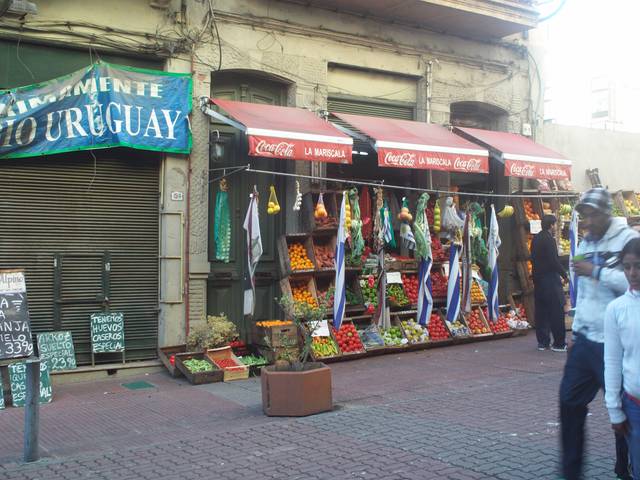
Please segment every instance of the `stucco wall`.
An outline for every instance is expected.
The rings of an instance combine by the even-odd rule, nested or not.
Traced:
[[[586,173],[586,169],[599,168],[601,182],[612,191],[621,190],[640,190],[640,134],[628,133],[553,124],[545,124],[542,129],[536,141],[561,153],[573,161],[572,174],[572,183],[575,190],[582,191],[592,187]]]

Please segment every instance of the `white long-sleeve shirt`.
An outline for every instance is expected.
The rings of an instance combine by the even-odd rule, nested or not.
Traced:
[[[622,410],[621,401],[621,394],[623,390],[633,397],[640,398],[640,292],[628,290],[625,294],[609,304],[605,313],[604,332],[605,396],[606,405],[612,423],[620,423],[626,421],[626,416]]]

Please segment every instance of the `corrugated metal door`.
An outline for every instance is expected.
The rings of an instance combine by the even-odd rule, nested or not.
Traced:
[[[352,99],[336,98],[330,96],[328,99],[328,111],[331,112],[371,116],[409,120],[415,120],[415,105],[410,105],[403,103],[381,102],[372,101],[364,99]]]
[[[156,358],[158,320],[158,294],[159,156],[119,149],[96,153],[96,160],[88,153],[52,157],[0,161],[0,268],[25,268],[33,333],[55,330],[70,330],[73,335],[78,364],[90,363],[89,315],[101,310],[106,296],[112,311],[124,311],[127,358],[132,360]],[[119,360],[120,355],[98,355],[96,362]]]

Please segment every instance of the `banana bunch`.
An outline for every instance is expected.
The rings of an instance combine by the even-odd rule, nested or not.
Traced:
[[[505,205],[503,209],[498,213],[497,214],[498,217],[503,218],[507,218],[512,216],[514,212],[514,210],[513,206],[509,205]]]

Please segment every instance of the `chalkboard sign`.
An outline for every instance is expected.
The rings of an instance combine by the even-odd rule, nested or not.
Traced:
[[[31,333],[24,273],[22,270],[0,270],[0,359],[27,357],[33,355],[33,345]]]
[[[95,313],[91,315],[91,330],[92,352],[95,353],[120,352],[124,352],[125,348],[124,337],[124,314],[120,312],[100,313]]]
[[[19,362],[8,365],[10,381],[10,385],[13,403],[14,407],[21,407],[25,405],[26,401],[26,392],[27,388],[26,375],[26,362]],[[52,386],[48,368],[46,362],[40,362],[40,382],[39,403],[49,403],[52,399]]]
[[[42,333],[37,335],[38,350],[40,359],[48,364],[49,371],[67,370],[76,368],[76,362],[73,342],[71,332],[67,331],[61,331],[57,332],[50,332]]]
[[[5,407],[5,405],[3,393],[3,382],[2,373],[0,370],[0,409],[4,409]]]

